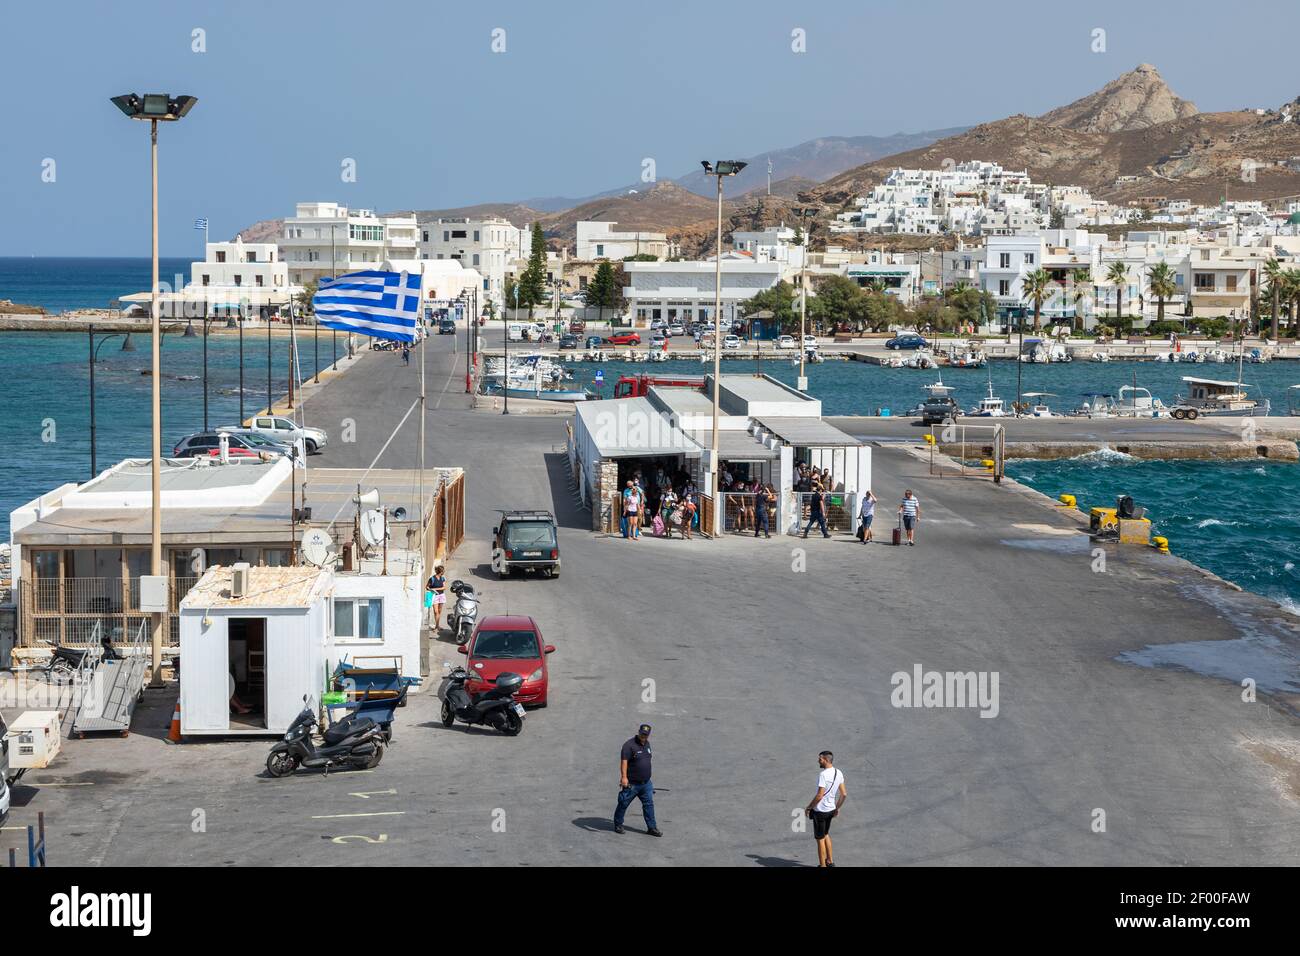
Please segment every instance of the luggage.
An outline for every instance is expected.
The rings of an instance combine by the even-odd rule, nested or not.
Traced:
[[[624,538],[628,538],[628,520],[626,515],[620,516],[620,533]]]
[[[902,518],[900,514],[898,524],[892,531],[892,542],[894,546],[901,546],[902,542]]]
[[[665,528],[663,518],[657,514],[652,521],[652,532],[655,536],[659,537],[663,536]]]
[[[866,527],[865,523],[860,522],[856,532],[856,536],[859,541],[865,541]]]

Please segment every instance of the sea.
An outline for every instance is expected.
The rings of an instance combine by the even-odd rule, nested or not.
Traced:
[[[1150,462],[1107,451],[1060,461],[1017,460],[1008,464],[1009,475],[1051,496],[1074,493],[1081,507],[1112,504],[1117,494],[1129,494],[1148,509],[1156,533],[1167,536],[1175,553],[1300,613],[1300,511],[1285,503],[1300,501],[1300,465],[1276,462]],[[0,539],[8,539],[9,512],[46,490],[89,477],[88,337],[76,333],[0,333],[0,442],[9,479],[0,486]],[[1022,366],[1005,360],[977,370],[944,369],[943,380],[963,407],[973,406],[990,388],[1010,403],[1016,393],[1018,372],[1021,390],[1054,393],[1048,403],[1059,412],[1075,408],[1089,392],[1113,392],[1135,381],[1169,404],[1180,390],[1182,374],[1235,380],[1236,366],[1112,362]],[[148,259],[0,259],[0,299],[44,306],[52,312],[105,306],[120,295],[149,289]],[[96,366],[97,449],[100,469],[124,457],[148,457],[150,439],[150,393],[148,340],[136,335],[137,352],[121,352],[121,338],[103,343]],[[903,414],[917,404],[939,372],[888,368],[856,362],[829,361],[807,367],[810,393],[821,400],[826,415]],[[203,424],[202,338],[165,335],[162,349],[164,450]],[[209,424],[229,424],[239,417],[239,342],[234,335],[209,336]],[[673,361],[649,365],[619,362],[574,365],[575,384],[595,389],[596,371],[603,372],[602,394],[611,395],[619,375],[630,372],[702,374],[712,365],[693,361]],[[1288,361],[1245,366],[1246,379],[1284,415],[1289,385],[1300,383],[1300,366]],[[264,406],[267,392],[267,341],[251,333],[244,338],[244,406],[247,414]],[[725,360],[726,372],[761,371],[794,385],[798,361],[773,356],[770,360]],[[288,339],[276,335],[271,344],[271,392],[278,397],[288,389]],[[315,360],[309,335],[299,342],[300,373],[310,376]],[[189,259],[162,259],[162,276],[185,275]],[[320,365],[333,361],[331,338],[320,336]]]

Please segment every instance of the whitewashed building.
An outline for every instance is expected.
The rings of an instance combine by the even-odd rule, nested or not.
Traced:
[[[614,231],[615,222],[597,221],[578,221],[576,225],[576,258],[580,260],[618,260],[637,255],[652,255],[661,260],[667,259],[677,254],[676,244],[670,242],[665,233],[649,231]]]
[[[431,260],[456,260],[464,267],[478,272],[484,303],[490,301],[499,309],[504,303],[504,285],[513,261],[528,255],[531,243],[530,229],[515,227],[510,221],[500,217],[486,217],[478,219],[460,217],[423,220],[418,223],[419,258]]]
[[[373,211],[364,209],[350,210],[345,206],[328,202],[297,203],[294,217],[286,219],[279,242],[282,256],[288,267],[290,282],[300,286],[337,274],[377,268],[386,259],[412,259],[417,257],[416,222],[414,217],[377,217]]]
[[[656,319],[685,322],[712,319],[715,301],[715,261],[670,261],[666,262],[628,262],[623,265],[628,282],[623,291],[630,314],[636,324],[644,325]],[[784,267],[778,262],[756,262],[743,255],[733,257],[724,253],[721,264],[721,295],[722,317],[725,322],[739,317],[739,305],[761,291],[775,287],[782,277]]]

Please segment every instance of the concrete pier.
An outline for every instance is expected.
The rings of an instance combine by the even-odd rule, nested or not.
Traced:
[[[459,359],[436,337],[430,340],[428,438],[431,460],[466,467],[466,541],[448,563],[448,576],[473,581],[486,614],[531,614],[550,643],[551,706],[529,713],[520,739],[440,724],[437,697],[421,692],[397,715],[396,744],[372,774],[292,781],[294,796],[260,778],[268,747],[239,741],[167,748],[159,730],[120,741],[69,741],[56,767],[28,774],[13,826],[39,808],[59,824],[59,847],[66,858],[125,865],[240,864],[358,864],[804,865],[816,859],[810,835],[790,827],[812,792],[818,750],[832,749],[852,797],[833,834],[839,865],[1292,865],[1300,813],[1300,620],[1265,598],[1242,592],[1175,554],[1089,540],[1079,517],[1013,481],[930,476],[927,457],[886,437],[873,456],[877,542],[729,536],[716,540],[629,540],[590,533],[590,515],[576,505],[563,452],[564,420],[471,409]],[[308,399],[308,417],[335,432],[345,417],[356,421],[356,442],[332,441],[312,465],[368,467],[418,392],[418,368],[390,352],[366,352],[352,374],[338,377]],[[491,570],[489,532],[501,508],[547,508],[559,519],[563,577],[498,580]],[[611,832],[619,747],[643,720],[654,725],[656,802],[664,840],[645,840],[635,808],[624,837]],[[982,707],[946,698],[905,707],[895,691],[917,671],[997,679],[998,697]],[[922,502],[917,548],[888,546],[895,508],[906,487]],[[159,824],[188,828],[190,807],[206,807],[221,840],[158,840]],[[411,417],[376,467],[407,468],[416,461],[417,416]],[[432,643],[432,661],[461,659],[444,633]],[[356,832],[371,836],[342,850],[331,839]],[[503,812],[510,836],[494,835],[492,821]],[[359,821],[334,818],[364,811],[387,814]],[[160,728],[171,704],[151,709]],[[92,787],[43,786],[81,780]]]

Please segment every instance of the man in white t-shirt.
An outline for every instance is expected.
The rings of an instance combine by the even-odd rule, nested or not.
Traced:
[[[816,840],[820,867],[834,867],[833,850],[829,832],[831,822],[847,798],[843,774],[833,766],[833,754],[829,751],[822,751],[818,757],[819,770],[816,794],[805,809],[805,814],[813,820],[814,836]]]

